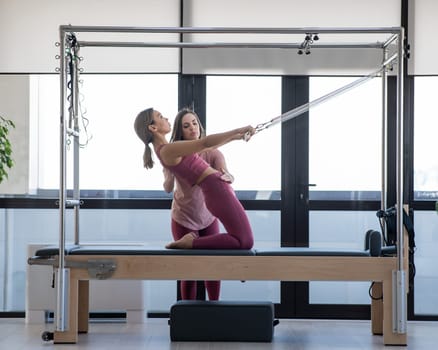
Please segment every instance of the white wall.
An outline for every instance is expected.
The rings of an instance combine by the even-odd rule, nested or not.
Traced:
[[[283,28],[326,27],[342,28],[400,27],[400,0],[355,0],[314,0],[310,1],[296,0],[241,0],[237,1],[231,0],[189,0],[184,3],[184,25],[198,27],[278,27]],[[382,61],[381,50],[371,49],[313,49],[311,55],[297,55],[297,50],[272,49],[268,50],[258,49],[216,49],[212,50],[184,49],[183,68],[185,73],[198,73],[221,74],[229,72],[237,73],[306,75],[311,74],[366,74],[376,69]],[[373,43],[385,41],[389,36],[373,35],[335,35],[321,34],[318,43]],[[254,36],[242,35],[232,36],[226,34],[206,36],[212,41],[250,42]],[[282,36],[262,35],[270,41],[302,43],[305,35]],[[194,40],[202,40],[206,35],[197,34],[192,36]]]
[[[409,32],[411,52],[408,68],[408,73],[414,75],[434,75],[438,74],[438,62],[436,58],[438,51],[438,42],[436,35],[438,28],[438,1],[434,0],[411,0],[409,11]]]
[[[17,73],[54,72],[59,63],[55,58],[59,51],[55,44],[59,39],[59,25],[152,27],[157,26],[180,26],[180,0],[113,0],[99,1],[77,0],[73,2],[65,0],[20,0],[8,1],[2,0],[0,4],[0,46],[2,50],[0,57],[0,72]],[[307,1],[297,0],[185,0],[184,5],[184,26],[277,27],[400,27],[400,0],[329,0],[313,0],[310,6]],[[294,74],[329,74],[336,70],[341,73],[350,74],[372,70],[381,60],[380,52],[373,50],[327,50],[316,52],[309,56],[298,56],[295,50],[287,53],[283,50],[257,51],[227,50],[226,54],[216,50],[184,50],[183,71],[187,73],[223,73],[240,69],[243,73]],[[83,48],[80,53],[84,58],[81,67],[87,72],[175,72],[179,70],[179,49],[105,48]],[[137,41],[178,41],[178,34],[158,35],[119,35],[77,33],[78,40]],[[373,36],[365,38],[355,36],[350,39],[355,42],[366,41],[374,42],[381,41],[379,37]],[[331,42],[339,39],[322,35],[321,42]],[[305,35],[287,39],[301,42]]]
[[[59,40],[59,25],[157,26],[180,26],[180,0],[112,0],[98,1],[78,0],[74,1],[62,0],[0,0],[0,73],[54,73],[59,64],[55,57],[60,51],[54,44]],[[377,27],[400,26],[401,12],[401,0],[315,0],[311,2],[300,0],[184,0],[184,26],[288,27]],[[236,52],[227,57],[213,50],[209,53],[186,49],[184,56],[184,71],[188,73],[195,72],[221,72],[231,69],[231,64],[249,72],[260,73],[261,69],[272,66],[270,73],[305,74],[325,74],[334,68],[343,67],[354,70],[355,66],[368,69],[365,55],[339,50],[334,53],[326,52],[322,55],[300,56],[279,51],[269,54],[257,51],[251,56]],[[81,54],[85,59],[81,66],[88,72],[174,72],[180,69],[178,49],[143,49],[82,48]],[[438,74],[438,65],[435,58],[438,47],[438,41],[434,39],[437,28],[438,2],[434,0],[410,0],[409,5],[409,32],[412,57],[409,61],[409,73],[420,75]],[[110,36],[80,35],[84,40],[101,39],[127,40],[126,35]],[[174,41],[178,35],[160,35],[158,41]],[[237,62],[229,62],[232,55],[236,56]],[[135,37],[140,40],[152,37]],[[285,70],[286,62],[291,68]],[[328,54],[332,59],[327,60]]]
[[[59,25],[109,26],[179,26],[179,0],[107,0],[103,1],[75,0],[16,0],[12,1],[0,0],[0,73],[54,73],[60,62],[55,57],[59,52],[59,48],[54,46],[59,40]],[[177,70],[179,66],[177,51],[159,49],[151,51],[132,49],[128,51],[124,49],[107,48],[97,50],[93,49],[81,50],[81,54],[86,58],[81,66],[88,72],[132,72],[153,71],[164,72]],[[120,39],[127,40],[125,35],[111,36],[99,35],[99,38]],[[95,36],[83,35],[84,40],[94,40]],[[129,63],[125,60],[129,56]]]

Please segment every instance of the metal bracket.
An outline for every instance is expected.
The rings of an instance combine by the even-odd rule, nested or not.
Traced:
[[[88,273],[91,278],[96,279],[102,280],[110,278],[113,274],[117,268],[116,262],[110,259],[92,259],[94,260],[80,261],[72,261],[67,260],[65,264],[65,268],[74,268],[87,269]],[[47,265],[55,267],[58,267],[58,263],[57,259],[53,259],[51,258],[47,259],[29,258],[28,261],[29,265]]]
[[[113,260],[107,259],[101,259],[99,260],[89,260],[86,262],[67,261],[66,264],[67,267],[76,268],[82,268],[87,269],[90,277],[101,280],[107,279],[111,277],[116,269],[117,265]]]

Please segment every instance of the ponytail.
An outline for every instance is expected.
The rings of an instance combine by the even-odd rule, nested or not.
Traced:
[[[145,169],[149,169],[153,168],[154,162],[152,156],[152,152],[149,143],[153,141],[153,135],[147,127],[153,123],[153,108],[148,108],[138,114],[135,120],[134,124],[134,128],[137,135],[143,142],[145,144],[145,148],[143,156],[143,161]]]
[[[146,169],[152,169],[154,164],[154,163],[150,146],[148,145],[150,144],[146,144],[143,156],[143,160],[144,166]]]

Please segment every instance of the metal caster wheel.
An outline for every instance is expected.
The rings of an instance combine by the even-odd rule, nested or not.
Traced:
[[[55,333],[46,331],[42,333],[42,337],[41,335],[43,341],[50,341],[54,339],[54,334]]]

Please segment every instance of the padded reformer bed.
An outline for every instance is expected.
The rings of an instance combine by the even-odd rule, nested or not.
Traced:
[[[88,333],[89,295],[89,280],[94,279],[167,280],[189,279],[198,280],[241,280],[298,281],[369,281],[374,282],[372,286],[371,315],[371,333],[377,335],[383,335],[383,344],[388,345],[406,345],[406,334],[397,333],[394,328],[393,311],[393,273],[397,267],[396,256],[381,256],[380,233],[373,231],[369,238],[371,242],[366,250],[336,250],[305,248],[283,248],[240,250],[172,250],[145,246],[73,245],[65,247],[65,263],[70,272],[67,277],[68,299],[66,313],[68,317],[68,330],[61,332],[55,331],[53,337],[54,343],[77,343],[79,333]],[[57,268],[58,247],[49,246],[39,250],[27,261],[32,265],[49,265]]]

